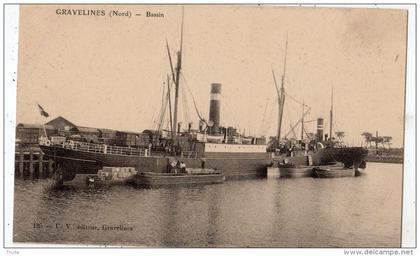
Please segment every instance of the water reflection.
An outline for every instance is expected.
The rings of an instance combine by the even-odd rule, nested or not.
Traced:
[[[158,247],[338,247],[399,247],[400,235],[402,166],[391,164],[369,164],[366,175],[354,178],[324,179],[303,178],[299,179],[263,179],[225,182],[224,184],[154,189],[140,189],[130,186],[117,186],[87,187],[84,182],[79,182],[60,188],[54,188],[49,181],[16,181],[15,187],[14,242],[25,242],[132,245]],[[120,226],[133,229],[131,231],[117,231],[101,230],[104,225],[109,227]],[[44,228],[33,228],[34,223],[42,223]],[[98,230],[83,229],[84,226],[98,227]],[[66,228],[66,224],[82,228]],[[57,224],[62,228],[55,228]],[[52,228],[45,228],[46,224]]]

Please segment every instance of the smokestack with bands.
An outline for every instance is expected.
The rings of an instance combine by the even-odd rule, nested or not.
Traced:
[[[324,136],[323,132],[324,126],[324,119],[322,118],[318,118],[317,121],[317,134],[316,136],[318,141],[323,141],[323,136]]]
[[[219,83],[212,83],[211,85],[210,106],[209,116],[209,120],[213,122],[213,125],[211,129],[212,133],[213,133],[217,132],[220,124],[220,106],[221,86],[223,86]]]

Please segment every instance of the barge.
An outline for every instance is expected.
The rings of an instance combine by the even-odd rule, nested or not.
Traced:
[[[222,173],[218,172],[210,172],[202,171],[204,172],[186,173],[162,173],[146,172],[142,172],[136,175],[134,181],[136,185],[143,187],[148,187],[152,188],[168,186],[188,185],[209,184],[223,183],[225,181],[225,177]]]
[[[360,176],[361,173],[360,173],[359,169],[355,168],[346,168],[345,166],[335,165],[333,166],[316,167],[312,169],[312,174],[314,178],[334,178],[349,177],[353,177]]]

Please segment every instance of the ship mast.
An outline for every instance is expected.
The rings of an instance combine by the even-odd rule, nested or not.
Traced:
[[[305,106],[304,101],[303,99],[302,107],[302,111],[301,126],[301,141],[303,141],[304,127],[304,122]]]
[[[333,119],[333,88],[332,86],[331,97],[331,101],[330,116],[330,122],[329,141],[332,142],[332,135]]]
[[[184,10],[183,8],[182,15],[181,32],[180,49],[177,53],[177,64],[176,68],[175,85],[175,95],[174,110],[172,128],[172,138],[174,145],[175,145],[177,137],[177,125],[178,119],[177,121],[178,115],[178,109],[179,89],[179,85],[181,69],[182,54],[183,38],[183,32],[184,14]]]
[[[168,74],[167,78],[167,82],[168,92],[167,91],[168,102],[169,110],[170,122],[171,136],[172,134],[172,116],[171,101],[170,84],[170,79]]]
[[[280,136],[281,122],[280,113],[282,112],[281,108],[281,104],[282,94],[279,89],[277,84],[276,79],[274,72],[274,70],[272,70],[273,80],[274,78],[274,83],[275,85],[278,98],[279,116],[279,121],[280,125],[277,126],[277,133],[276,135],[277,141],[278,146],[280,141]]]
[[[281,84],[281,88],[279,93],[279,91],[274,74],[274,71],[273,74],[274,80],[276,87],[278,95],[278,100],[279,112],[278,121],[277,136],[277,140],[278,146],[280,146],[281,136],[281,131],[283,112],[285,100],[285,91],[284,87],[285,81],[286,67],[287,53],[287,49],[288,41],[286,37],[285,51],[284,62],[284,66]]]

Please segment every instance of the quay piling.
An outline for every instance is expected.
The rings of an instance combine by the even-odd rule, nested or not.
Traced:
[[[30,149],[29,152],[30,159],[29,160],[29,173],[31,178],[36,178],[35,172],[33,164],[34,164],[34,153],[32,149]]]
[[[52,174],[54,170],[53,169],[53,161],[54,160],[50,159],[48,161],[47,178],[48,177]]]
[[[44,155],[44,154],[40,149],[36,148],[17,148],[15,155],[15,178],[30,179],[45,179],[50,177],[54,172],[54,160]]]
[[[17,176],[21,177],[24,177],[24,153],[23,149],[20,149],[19,154],[19,159],[18,163],[19,167],[19,175]]]
[[[39,177],[42,178],[46,178],[43,166],[43,154],[41,153],[39,154],[38,169],[39,170],[38,173]]]

